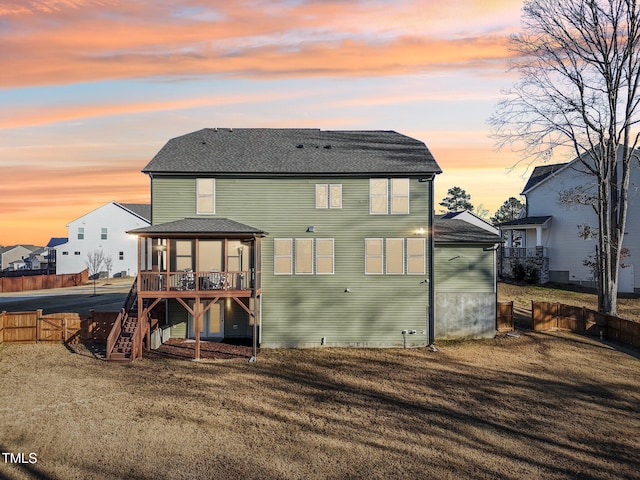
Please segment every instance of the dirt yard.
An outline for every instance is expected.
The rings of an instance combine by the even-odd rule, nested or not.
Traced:
[[[331,349],[261,351],[256,365],[240,359],[197,363],[152,355],[127,366],[96,360],[82,345],[68,349],[60,345],[0,345],[0,427],[0,478],[85,479],[89,478],[148,479],[304,479],[400,478],[415,479],[628,479],[640,477],[640,352],[565,333],[520,332],[519,338],[504,336],[491,340],[439,344],[438,353],[422,349],[365,350]],[[24,454],[25,463],[8,464],[9,454]]]

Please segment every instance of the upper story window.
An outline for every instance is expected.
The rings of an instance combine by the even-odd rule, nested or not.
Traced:
[[[101,240],[107,240],[108,237],[107,232],[107,228],[101,228]]]
[[[342,208],[342,184],[316,184],[316,189],[315,193],[316,195],[315,204],[317,209],[330,209]]]
[[[77,232],[77,239],[81,240],[84,239],[84,227],[78,227]]]
[[[409,214],[409,178],[393,178],[390,182],[391,204],[390,202],[391,214]]]
[[[393,178],[391,179],[381,178],[370,179],[370,214],[409,214],[409,178]]]
[[[370,179],[370,214],[388,214],[388,179]]]
[[[215,178],[197,178],[196,183],[197,209],[196,210],[197,214],[215,214]]]

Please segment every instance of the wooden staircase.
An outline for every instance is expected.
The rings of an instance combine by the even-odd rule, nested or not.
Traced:
[[[110,355],[108,355],[108,360],[113,361],[131,361],[132,359],[133,336],[138,325],[138,318],[128,315],[123,318],[120,333],[116,340]]]
[[[149,314],[141,319],[138,318],[137,280],[133,283],[124,305],[118,315],[107,340],[107,349],[106,354],[107,360],[112,361],[129,362],[137,358],[142,357],[142,347],[144,339],[149,329]],[[145,309],[149,305],[144,305]]]

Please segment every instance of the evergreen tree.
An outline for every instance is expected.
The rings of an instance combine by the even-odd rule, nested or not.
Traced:
[[[464,210],[473,212],[474,207],[470,201],[471,196],[463,189],[457,186],[448,189],[447,196],[438,204],[445,208],[440,211],[444,213],[463,211]]]
[[[490,220],[495,225],[517,219],[521,212],[524,207],[524,204],[514,197],[510,197],[509,199],[505,201]]]

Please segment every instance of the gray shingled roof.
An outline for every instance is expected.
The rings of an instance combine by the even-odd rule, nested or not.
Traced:
[[[530,216],[532,217],[527,217],[506,222],[501,223],[497,225],[498,227],[513,226],[523,226],[527,225],[529,226],[542,225],[546,222],[550,220],[553,216]]]
[[[126,233],[139,234],[237,234],[251,234],[262,235],[267,234],[263,230],[253,227],[225,218],[186,218],[183,219],[133,230]]]
[[[434,217],[434,239],[435,243],[474,243],[491,244],[500,243],[503,241],[501,237],[492,233],[485,229],[465,221],[440,215]]]
[[[172,139],[163,147],[142,171],[146,173],[203,173],[219,175],[323,175],[330,174],[351,175],[374,174],[403,174],[430,175],[442,172],[425,143],[393,131],[324,131],[317,129],[215,129],[207,128]]]
[[[149,204],[120,203],[118,202],[119,205],[132,212],[142,218],[146,220],[150,223],[151,221],[151,205]]]
[[[527,192],[531,188],[532,188],[539,183],[544,180],[551,175],[567,165],[567,163],[558,164],[544,165],[535,167],[524,188],[522,192]]]

